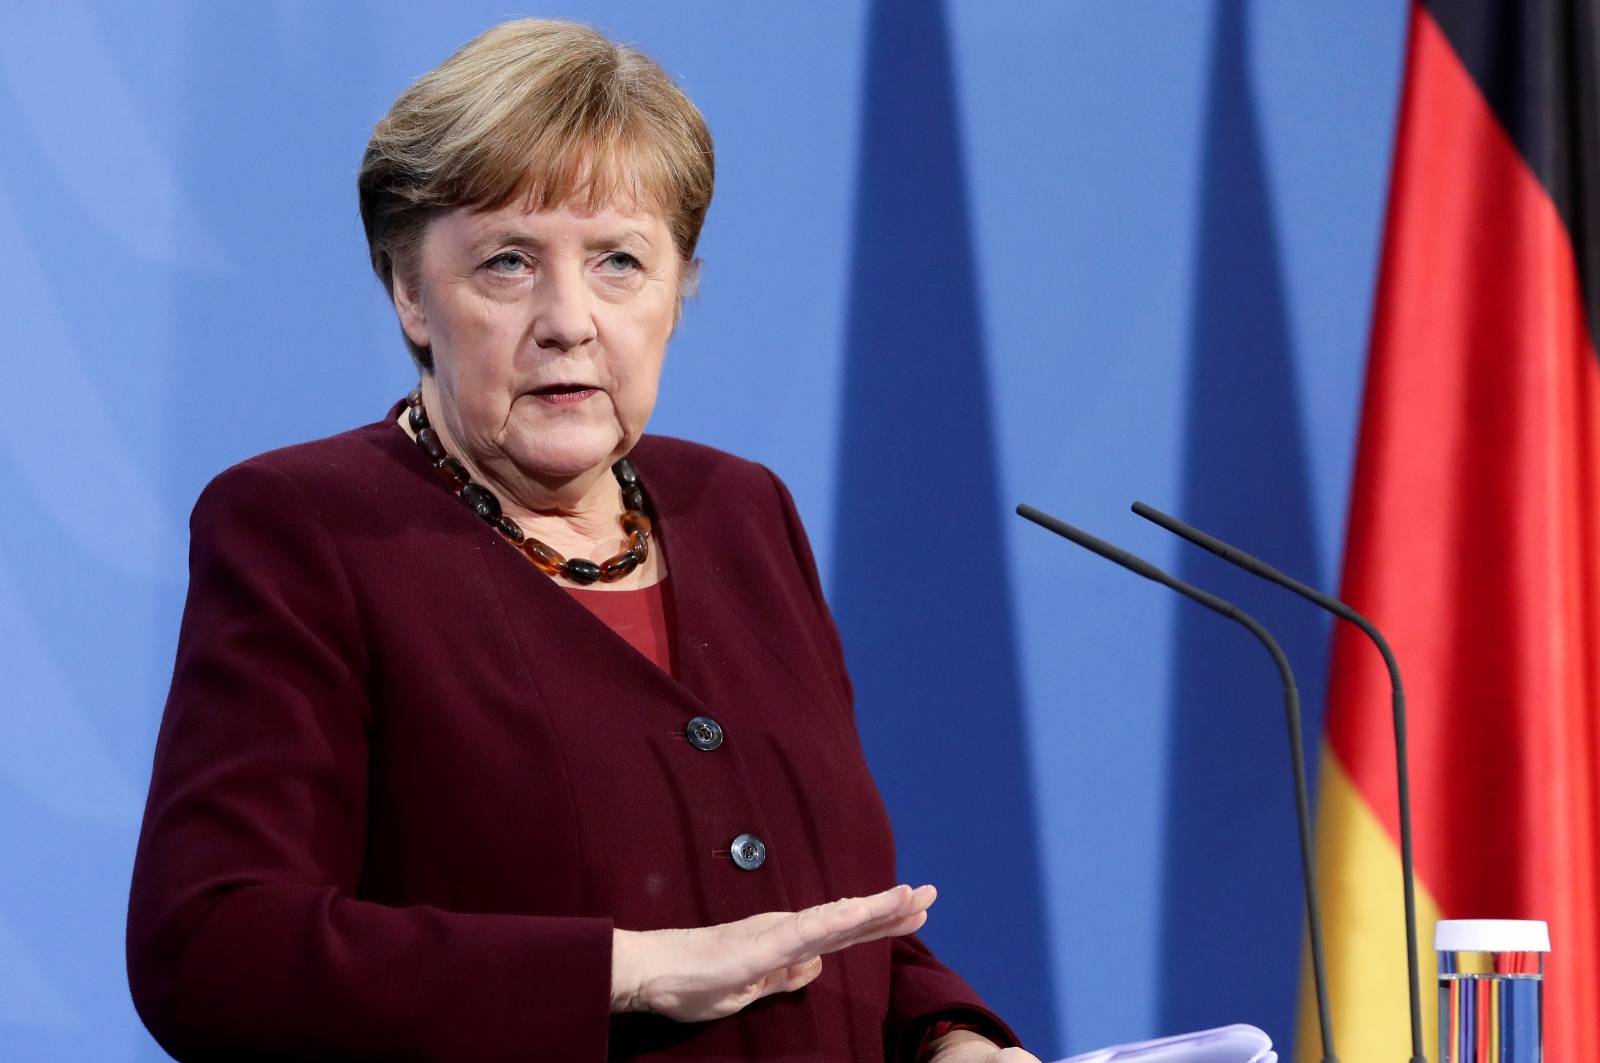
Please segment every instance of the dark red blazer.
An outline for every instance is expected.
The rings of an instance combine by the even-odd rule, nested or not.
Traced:
[[[844,661],[804,533],[785,487],[765,468],[689,442],[646,436],[633,452],[669,563],[678,678],[663,673],[536,569],[446,489],[401,429],[387,419],[348,433],[256,457],[222,473],[205,489],[192,514],[191,581],[132,880],[127,936],[129,978],[138,1012],[158,1041],[179,1060],[312,1059],[466,1061],[648,1059],[874,1060],[899,1057],[930,1015],[967,1010],[998,1024],[969,987],[912,938],[871,943],[829,957],[817,982],[706,1025],[609,1014],[611,930],[706,925],[878,891],[896,882],[891,830],[858,742]],[[724,744],[705,752],[685,738],[686,722],[703,714],[722,724]],[[766,843],[765,864],[743,871],[729,854],[732,839],[747,832]]]

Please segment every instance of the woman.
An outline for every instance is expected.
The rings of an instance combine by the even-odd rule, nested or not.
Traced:
[[[408,90],[375,129],[358,182],[371,255],[421,374],[419,388],[374,425],[245,461],[209,484],[193,511],[190,590],[133,878],[128,931],[129,981],[145,1024],[178,1059],[598,1060],[603,1058],[1030,1061],[1001,1021],[915,939],[935,891],[894,885],[892,838],[855,735],[849,681],[804,534],[786,489],[764,468],[691,443],[643,436],[712,189],[712,143],[700,114],[653,62],[574,24],[525,20],[486,32]]]

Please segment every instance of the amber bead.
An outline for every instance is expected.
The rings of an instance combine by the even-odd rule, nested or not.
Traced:
[[[625,509],[634,512],[641,512],[644,508],[644,499],[640,487],[636,485],[623,486],[622,496]]]
[[[561,570],[566,560],[558,553],[535,538],[525,537],[519,545],[524,553],[535,565],[548,574],[555,575]]]
[[[562,571],[565,576],[575,582],[583,584],[592,584],[600,578],[601,572],[600,566],[593,562],[586,559],[575,558],[567,560],[562,567]]]
[[[419,402],[409,406],[408,419],[413,432],[420,434],[424,430],[429,428],[430,424],[424,408]]]
[[[493,521],[494,527],[505,537],[513,543],[520,544],[524,541],[525,535],[519,525],[512,519],[502,514]]]
[[[625,488],[638,486],[639,480],[636,472],[630,461],[626,458],[621,458],[613,466],[613,472],[620,485]]]
[[[642,560],[630,550],[622,553],[603,563],[600,567],[600,579],[605,582],[610,582],[620,579],[634,570]]]
[[[459,495],[479,516],[487,522],[493,523],[502,513],[498,501],[491,491],[479,484],[469,481],[459,489]]]
[[[638,511],[630,511],[623,514],[619,520],[622,530],[631,537],[636,533],[647,535],[651,529],[651,523],[648,517]]]
[[[447,456],[435,465],[445,477],[452,482],[452,489],[458,491],[472,481],[470,475],[462,464],[455,457]]]
[[[448,456],[436,433],[429,427],[424,427],[417,431],[416,441],[423,452],[431,462],[438,463]]]

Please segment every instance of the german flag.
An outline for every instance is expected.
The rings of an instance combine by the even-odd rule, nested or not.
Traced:
[[[1545,984],[1545,1058],[1560,1063],[1600,1063],[1600,586],[1600,363],[1593,337],[1600,307],[1600,40],[1600,0],[1428,0],[1414,3],[1346,549],[1342,596],[1389,636],[1403,670],[1408,698],[1426,1055],[1438,1059],[1431,927],[1437,918],[1535,918],[1549,920],[1553,946]],[[1319,860],[1337,1051],[1344,1063],[1392,1063],[1410,1057],[1393,743],[1386,672],[1360,633],[1342,625],[1335,638],[1318,811]],[[1316,1059],[1315,1015],[1304,993],[1297,1058]]]

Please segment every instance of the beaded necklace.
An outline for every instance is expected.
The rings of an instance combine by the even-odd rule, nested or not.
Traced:
[[[418,447],[464,503],[544,572],[580,584],[618,581],[643,563],[648,556],[651,522],[645,514],[642,484],[629,459],[621,458],[611,468],[622,490],[624,510],[618,521],[629,543],[626,549],[601,564],[582,558],[565,559],[552,548],[522,531],[518,524],[503,513],[499,501],[489,489],[473,480],[464,465],[445,450],[430,423],[419,388],[407,395],[408,417]]]

